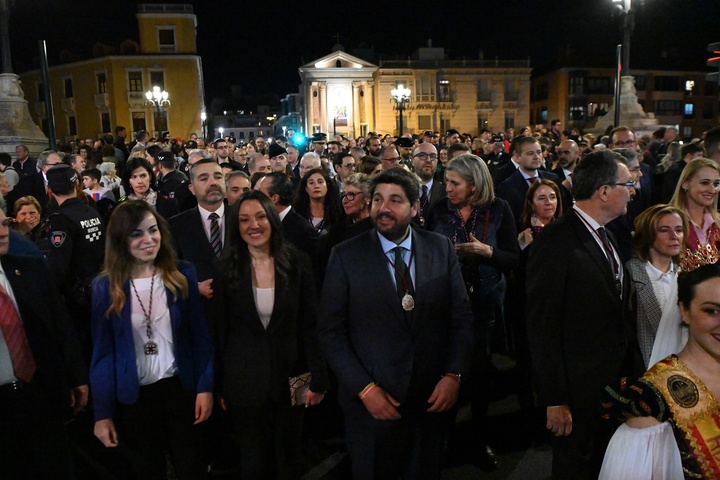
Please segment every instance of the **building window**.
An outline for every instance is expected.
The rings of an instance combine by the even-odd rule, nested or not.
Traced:
[[[140,71],[129,71],[128,74],[128,88],[130,92],[143,92],[143,87],[142,72]]]
[[[693,94],[693,90],[695,86],[695,82],[692,80],[686,80],[685,83],[685,90],[688,95],[692,95]]]
[[[646,88],[646,75],[637,75],[633,78],[635,78],[635,86],[636,90],[640,91],[644,91]]]
[[[655,115],[682,115],[684,110],[683,107],[683,102],[678,100],[656,100],[655,103],[655,107],[654,111]]]
[[[704,105],[703,112],[703,118],[706,119],[710,119],[714,118],[713,111],[713,103],[711,102],[706,101]]]
[[[483,113],[478,113],[477,120],[478,118],[478,135],[482,130],[483,129],[487,129],[488,127],[488,118],[487,114]]]
[[[575,73],[570,75],[569,80],[569,94],[573,95],[574,94],[580,95],[584,94],[585,82],[585,76],[581,73]]]
[[[654,90],[659,91],[683,91],[684,83],[682,77],[676,76],[654,76]]]
[[[490,82],[486,79],[477,79],[477,102],[487,102],[491,100]]]
[[[430,77],[425,76],[416,79],[415,84],[415,101],[435,101],[435,87],[433,82]]]
[[[692,127],[690,126],[684,126],[683,129],[683,137],[687,139],[692,138]]]
[[[106,73],[104,72],[99,72],[96,74],[97,80],[97,91],[99,94],[106,93],[107,91],[107,84]]]
[[[160,90],[165,90],[165,80],[164,71],[150,71],[150,83],[152,88],[156,86],[160,88]]]
[[[176,52],[175,33],[175,28],[161,28],[158,30],[159,48],[160,52]]]
[[[76,117],[74,116],[69,116],[68,119],[68,125],[69,135],[73,136],[77,135],[77,130]]]
[[[443,116],[440,116],[440,128],[442,132],[445,132],[451,128],[450,123],[450,119],[448,118],[443,118]]]
[[[135,133],[141,130],[147,130],[146,123],[145,112],[132,112],[132,128]]]
[[[64,90],[65,98],[72,98],[74,97],[73,92],[73,85],[72,78],[65,78],[64,81]]]
[[[517,101],[519,94],[518,83],[517,79],[509,79],[505,78],[504,85],[505,90],[504,94],[505,98],[505,101]]]
[[[421,130],[428,130],[432,128],[432,117],[429,115],[418,115],[418,129]]]
[[[606,114],[609,107],[609,103],[603,102],[601,103],[589,103],[587,109],[589,117],[598,117],[603,116]]]
[[[588,77],[588,82],[587,94],[613,94],[613,82],[611,78],[605,77]]]
[[[542,84],[532,87],[531,92],[531,102],[538,101],[547,100],[549,96],[549,88],[547,82],[543,82]]]
[[[507,131],[508,129],[515,128],[515,114],[512,112],[506,112],[505,115],[504,130]]]
[[[548,111],[547,107],[542,107],[540,111],[540,123],[548,123]]]
[[[704,92],[705,96],[713,96],[715,95],[717,83],[713,81],[706,81],[705,84]]]
[[[245,138],[245,132],[241,131],[239,133],[238,139],[240,140],[244,140]]]
[[[452,102],[452,94],[450,81],[446,79],[438,80],[438,102]]]
[[[585,119],[585,107],[582,105],[571,105],[569,112],[569,116],[571,121],[581,121]]]
[[[110,115],[108,112],[104,112],[102,113],[101,114],[101,131],[104,133],[109,133],[111,132],[111,128]]]
[[[686,103],[684,106],[684,116],[687,118],[692,118],[694,115],[694,104],[692,103]]]

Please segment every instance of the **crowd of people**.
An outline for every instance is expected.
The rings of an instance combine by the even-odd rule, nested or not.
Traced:
[[[547,428],[553,446],[553,478],[650,478],[665,472],[665,478],[718,478],[720,459],[712,439],[720,432],[718,317],[720,238],[720,127],[682,144],[671,126],[639,140],[632,129],[620,125],[601,137],[564,130],[556,119],[551,126],[465,135],[455,130],[398,136],[371,134],[352,139],[318,133],[299,146],[292,135],[241,142],[229,137],[212,140],[172,138],[166,131],[157,139],[140,130],[129,143],[124,127],[97,140],[85,139],[31,158],[25,145],[16,147],[17,160],[0,153],[0,397],[3,401],[1,442],[1,478],[73,478],[65,422],[96,438],[115,455],[102,459],[131,478],[164,479],[169,465],[179,479],[200,479],[229,457],[240,478],[300,478],[306,471],[302,445],[326,435],[345,436],[354,478],[437,478],[454,451],[454,419],[460,405],[471,405],[472,462],[487,472],[497,469],[487,411],[503,369],[517,370],[515,389],[528,424]]]

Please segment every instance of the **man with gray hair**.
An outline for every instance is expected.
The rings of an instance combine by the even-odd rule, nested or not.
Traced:
[[[306,152],[302,157],[300,163],[300,167],[299,171],[300,175],[300,178],[303,178],[307,172],[313,169],[321,168],[322,164],[321,158],[317,153],[311,152]]]
[[[22,177],[27,175],[31,175],[37,173],[36,166],[36,161],[29,156],[29,152],[28,148],[24,145],[18,145],[16,148],[16,152],[17,160],[13,163],[13,167],[18,174]]]
[[[47,210],[45,207],[49,199],[46,172],[54,165],[62,163],[60,157],[56,151],[48,150],[41,153],[37,159],[37,168],[39,171],[33,174],[22,177],[14,189],[6,197],[8,216],[13,212],[15,200],[25,196],[34,196],[41,206],[43,217],[47,215]]]
[[[634,192],[635,179],[617,153],[610,151],[592,152],[580,160],[573,173],[573,192],[577,203],[565,215],[547,225],[541,234],[536,236],[530,249],[527,271],[527,332],[539,403],[546,408],[546,427],[554,434],[553,445],[552,477],[560,479],[582,479],[597,478],[609,437],[604,431],[597,410],[605,386],[625,375],[641,373],[644,369],[640,358],[635,356],[639,351],[630,320],[626,318],[624,302],[630,297],[629,284],[612,234],[608,234],[605,225],[625,213]],[[548,279],[552,279],[552,288],[548,290]]]

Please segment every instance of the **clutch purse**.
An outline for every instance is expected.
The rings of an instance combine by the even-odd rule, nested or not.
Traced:
[[[312,378],[310,371],[297,376],[289,377],[289,383],[291,406],[304,405],[306,400],[306,397]]]

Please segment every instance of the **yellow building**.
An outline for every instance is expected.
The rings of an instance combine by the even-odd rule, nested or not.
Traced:
[[[106,133],[114,133],[115,126],[120,125],[127,127],[129,135],[141,129],[155,134],[167,130],[174,136],[186,138],[192,133],[200,134],[204,92],[201,58],[197,55],[196,40],[197,21],[192,5],[154,4],[139,4],[138,11],[139,41],[127,40],[120,45],[118,55],[111,48],[97,43],[93,50],[93,58],[51,67],[49,71],[57,137],[62,140],[76,138],[96,138]],[[47,111],[42,88],[41,71],[35,70],[19,75],[34,120],[47,135]],[[155,86],[168,92],[171,105],[159,110],[147,105],[145,93]],[[60,59],[70,59],[71,54],[63,52]]]
[[[299,72],[302,80],[301,93],[304,97],[305,132],[324,132],[355,137],[372,132],[399,134],[399,115],[390,92],[400,85],[410,89],[410,100],[403,113],[403,133],[421,133],[426,130],[446,132],[450,127],[465,133],[477,134],[483,127],[495,132],[528,124],[530,107],[530,79],[531,69],[526,61],[446,60],[443,48],[419,48],[409,60],[383,60],[376,65],[351,55],[339,49],[324,57],[299,67]]]

